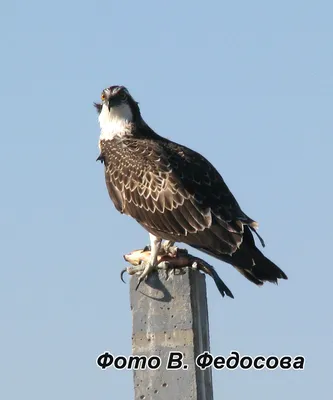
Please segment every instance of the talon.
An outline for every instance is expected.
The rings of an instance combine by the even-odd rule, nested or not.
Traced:
[[[124,279],[123,278],[124,273],[127,272],[127,268],[125,268],[121,271],[120,276],[120,277],[123,283],[126,283]]]
[[[173,242],[169,240],[165,242],[164,242],[162,246],[162,250],[163,250],[165,254],[171,254],[172,256],[174,245],[175,242]]]
[[[137,291],[142,281],[141,275],[138,279],[138,282],[135,289]]]
[[[143,268],[143,272],[141,274],[139,278],[141,282],[145,277],[147,277],[150,272],[155,268],[155,264],[154,266],[151,262],[144,262],[141,264]]]
[[[174,276],[175,268],[173,267],[171,267],[167,269],[166,272],[166,279],[169,280],[169,279],[173,273]]]

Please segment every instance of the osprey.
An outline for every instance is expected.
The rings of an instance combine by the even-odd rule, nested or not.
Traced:
[[[112,86],[103,90],[101,97],[101,104],[94,103],[99,115],[100,133],[99,147],[101,152],[98,160],[104,163],[106,184],[110,196],[117,210],[132,217],[149,232],[151,248],[150,260],[141,267],[140,283],[157,264],[157,257],[162,250],[177,242],[183,242],[216,258],[232,265],[249,280],[260,286],[266,281],[277,283],[277,279],[287,279],[286,274],[263,254],[256,246],[253,235],[255,233],[264,247],[264,242],[256,231],[259,224],[244,213],[219,173],[210,162],[198,153],[184,146],[160,136],[150,128],[142,118],[138,104],[124,86]],[[162,246],[162,239],[167,241]]]

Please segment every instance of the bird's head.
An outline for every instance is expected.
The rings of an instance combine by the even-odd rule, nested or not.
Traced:
[[[101,129],[101,134],[106,138],[112,138],[118,135],[122,135],[127,132],[131,125],[139,120],[140,114],[138,104],[132,97],[127,89],[123,86],[112,86],[103,90],[101,94],[101,103],[94,103],[95,106],[99,115],[99,121]]]

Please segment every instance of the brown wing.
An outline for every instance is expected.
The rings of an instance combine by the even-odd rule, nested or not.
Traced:
[[[215,249],[222,253],[231,254],[239,247],[242,241],[244,224],[255,224],[255,222],[246,216],[242,211],[220,175],[212,165],[201,155],[185,147],[163,139],[157,140],[152,140],[140,139],[117,140],[101,143],[105,167],[105,174],[106,182],[110,196],[118,210],[134,218],[150,232],[163,238],[186,243],[193,246]]]

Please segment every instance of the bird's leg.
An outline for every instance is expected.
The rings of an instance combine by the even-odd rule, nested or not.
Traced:
[[[143,271],[139,277],[138,279],[138,283],[136,289],[138,288],[140,284],[147,275],[155,268],[156,268],[157,262],[157,257],[159,254],[161,247],[161,245],[162,239],[151,234],[149,234],[150,238],[151,254],[150,258],[148,262],[144,263],[143,267],[144,267]]]
[[[162,248],[165,254],[172,257],[178,257],[179,254],[179,250],[177,246],[175,246],[175,242],[171,240],[167,240],[162,244]],[[166,270],[166,278],[169,279],[170,273],[171,271],[174,275],[175,273],[175,267],[170,267],[170,266],[164,270]]]
[[[164,254],[169,254],[170,251],[173,246],[174,246],[175,242],[171,241],[172,240],[168,240],[164,242],[162,246],[163,250],[166,253]]]

